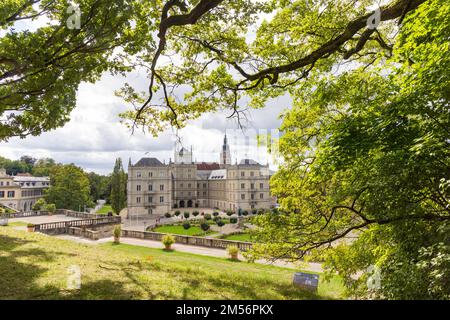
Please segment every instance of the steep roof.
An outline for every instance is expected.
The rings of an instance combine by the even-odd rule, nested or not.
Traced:
[[[219,169],[221,170],[216,170],[212,171],[209,177],[209,180],[217,180],[226,179],[227,177],[227,173],[226,169]]]
[[[157,158],[142,158],[133,166],[138,167],[148,167],[163,166],[163,162],[162,164]]]
[[[261,164],[260,164],[254,160],[250,159],[242,159],[239,164],[240,165],[246,165],[261,166]]]
[[[216,170],[220,169],[220,165],[217,163],[207,163],[203,162],[201,163],[197,163],[197,170]]]

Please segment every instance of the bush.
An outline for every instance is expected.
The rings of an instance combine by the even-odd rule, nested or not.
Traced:
[[[239,249],[238,247],[234,245],[231,245],[226,248],[227,252],[230,256],[231,259],[238,259]]]
[[[217,217],[219,214],[219,212],[215,211],[213,212],[213,216]]]
[[[115,227],[113,231],[114,239],[114,243],[120,243],[121,230],[121,226],[119,225],[115,226]]]
[[[188,230],[191,226],[189,222],[184,222],[183,224],[183,228],[186,230]]]
[[[210,225],[208,223],[204,222],[203,221],[200,225],[200,228],[205,232],[209,230],[210,229]]]
[[[34,224],[30,223],[28,223],[27,226],[28,227],[30,228],[36,226]]]
[[[193,211],[193,213],[192,213],[194,217],[196,217],[200,214],[199,213],[198,211]]]
[[[238,219],[236,217],[232,217],[231,219],[230,217],[230,223],[234,224],[238,222]]]
[[[242,215],[247,216],[248,215],[248,211],[246,210],[245,209],[242,213]]]
[[[204,216],[206,220],[211,220],[212,216],[211,218],[211,214],[205,214]]]
[[[33,206],[32,205],[32,210],[39,211],[44,210],[44,208],[47,204],[45,199],[44,198],[40,198],[40,200],[39,198]]]
[[[163,236],[161,242],[165,245],[166,249],[170,249],[171,245],[175,243],[175,238],[171,235],[168,234]]]
[[[257,212],[257,209],[252,209],[251,212],[254,216]]]
[[[184,212],[184,218],[188,219],[190,217],[190,213],[188,212]]]
[[[231,210],[227,210],[226,214],[228,215],[226,216],[230,216],[229,217],[233,215],[235,213]]]
[[[217,216],[213,218],[213,221],[217,222],[217,220],[218,222],[221,218]]]
[[[46,204],[44,208],[44,210],[49,212],[51,213],[55,213],[56,209],[56,205],[52,203],[50,204]]]
[[[258,215],[261,215],[265,213],[265,210],[261,208],[261,210],[260,208],[257,212]]]
[[[225,225],[225,222],[222,220],[217,220],[216,222],[219,227],[221,227]]]
[[[175,216],[177,216],[177,217],[182,213],[178,210],[175,211]]]

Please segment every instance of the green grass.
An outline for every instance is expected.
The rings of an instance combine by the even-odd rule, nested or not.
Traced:
[[[14,222],[8,222],[8,226],[12,227],[27,226],[28,224],[28,223],[21,221],[18,221]]]
[[[340,297],[342,290],[341,282],[336,276],[329,282],[321,281],[317,295],[299,290],[291,285],[294,270],[290,269],[244,262],[234,262],[221,258],[208,257],[185,253],[120,244],[107,243],[98,246],[82,244],[36,233],[30,233],[3,226],[0,230],[0,280],[0,299],[315,299]],[[81,290],[67,290],[68,268],[74,265],[81,269]]]
[[[235,234],[226,236],[221,239],[230,240],[231,240],[247,242],[251,242],[251,238],[250,234],[246,233],[242,233],[238,234]]]
[[[181,225],[164,225],[153,229],[154,232],[166,233],[182,235],[193,236],[204,236],[205,232],[199,227],[197,226],[192,226],[188,229],[187,230]],[[210,235],[213,231],[209,231],[205,233],[208,235]]]
[[[113,212],[112,207],[109,205],[104,205],[95,213],[100,214],[107,214],[109,212]]]

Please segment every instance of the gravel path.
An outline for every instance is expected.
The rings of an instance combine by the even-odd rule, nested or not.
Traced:
[[[181,244],[174,244],[173,247],[176,251],[191,253],[201,255],[224,258],[228,257],[226,251],[227,250]],[[274,263],[262,260],[257,260],[256,263],[271,265],[314,272],[323,272],[320,263],[305,263],[304,265],[298,266],[291,263],[280,261],[274,262]],[[154,248],[161,248],[163,247],[162,243],[158,241],[129,238],[121,238],[121,243]],[[58,235],[56,237],[81,243],[93,245],[114,241],[112,237],[108,238],[104,238],[97,241],[87,239],[68,235]],[[241,255],[239,259],[245,260]]]

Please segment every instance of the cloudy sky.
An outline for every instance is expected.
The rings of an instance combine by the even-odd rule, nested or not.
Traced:
[[[61,163],[73,163],[87,170],[105,174],[111,172],[116,158],[121,157],[126,167],[130,156],[134,164],[142,157],[156,157],[166,162],[173,158],[175,136],[173,130],[168,130],[156,138],[138,131],[133,134],[120,121],[118,114],[130,108],[118,97],[113,93],[126,82],[141,88],[147,85],[146,79],[138,74],[129,75],[125,78],[106,74],[96,84],[82,83],[78,89],[77,106],[71,113],[71,120],[63,127],[36,137],[28,137],[24,139],[14,138],[0,144],[0,155],[15,160],[26,154],[36,158],[50,157]],[[197,120],[190,122],[188,126],[178,133],[182,140],[183,146],[193,149],[196,161],[218,161],[224,133],[228,134],[233,162],[246,157],[255,159],[263,163],[270,162],[272,170],[276,168],[271,157],[267,155],[265,146],[257,147],[256,134],[263,134],[279,127],[281,122],[278,116],[283,109],[290,106],[289,98],[280,98],[269,103],[264,110],[252,110],[249,114],[249,121],[246,132],[239,131],[234,120],[226,119],[230,112],[207,114]]]

